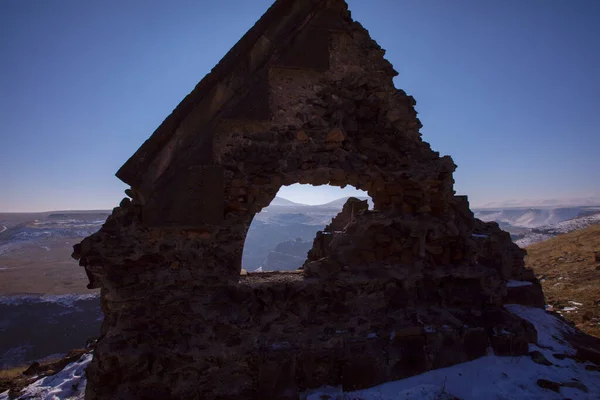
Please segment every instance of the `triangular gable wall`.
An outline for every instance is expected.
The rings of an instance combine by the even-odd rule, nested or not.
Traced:
[[[268,204],[281,185],[299,182],[316,184],[353,185],[369,191],[378,208],[403,207],[403,199],[379,195],[385,191],[383,179],[403,181],[395,191],[412,190],[414,198],[425,208],[429,207],[431,186],[444,186],[437,193],[447,193],[452,184],[451,175],[454,166],[449,158],[440,158],[421,139],[412,97],[394,88],[392,79],[397,73],[383,57],[384,52],[360,25],[352,20],[344,1],[283,1],[275,4],[183,102],[155,133],[118,172],[118,176],[128,183],[146,205],[145,220],[148,225],[190,227],[218,224],[226,217],[228,207],[242,208],[253,214]],[[257,192],[238,203],[230,188],[233,179],[242,179]],[[253,169],[266,180],[282,183],[261,191],[248,175]],[[425,185],[406,184],[415,169]],[[323,151],[341,153],[329,158],[317,155]],[[444,208],[444,199],[437,198],[435,208]],[[306,145],[298,146],[298,135],[306,137]],[[298,153],[302,154],[295,164],[284,162],[288,158],[297,158]],[[335,176],[325,174],[324,169],[336,170]],[[363,176],[345,179],[354,172]],[[261,137],[269,137],[269,143],[261,143]]]
[[[339,21],[335,18],[348,9],[344,1],[334,0],[280,0],[275,2],[261,18],[199,83],[189,95],[185,98],[129,160],[117,171],[117,176],[126,183],[135,186],[140,186],[144,180],[147,171],[159,152],[171,143],[174,136],[190,134],[181,130],[192,131],[200,129],[213,118],[231,101],[239,101],[240,93],[246,92],[256,76],[276,51],[287,48],[302,27],[312,19],[314,28],[335,29]],[[285,51],[280,60],[281,65],[290,65],[299,64],[306,67],[314,66],[315,57],[295,59],[294,52]],[[314,44],[314,30],[312,34],[302,35],[300,40],[305,40],[310,44]],[[316,46],[323,50],[323,41]]]

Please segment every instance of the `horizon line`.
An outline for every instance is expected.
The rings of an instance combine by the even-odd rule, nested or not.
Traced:
[[[581,207],[600,207],[600,203],[594,204],[581,204],[577,203],[571,204],[566,204],[556,203],[558,204],[544,205],[537,205],[533,204],[525,205],[504,205],[492,206],[486,205],[478,206],[472,205],[470,206],[471,210],[501,210],[512,209],[541,208],[558,208]],[[100,209],[84,209],[80,208],[68,209],[62,209],[38,211],[0,211],[0,214],[35,214],[58,213],[65,212],[63,213],[84,212],[91,213],[95,212],[110,213],[118,205],[112,208]],[[366,198],[372,202],[371,196],[344,196],[324,203],[312,204],[297,202],[281,196],[275,196],[274,200],[278,198],[301,206],[314,207],[326,205],[340,200],[352,197],[359,198]],[[271,206],[272,202],[268,207]]]

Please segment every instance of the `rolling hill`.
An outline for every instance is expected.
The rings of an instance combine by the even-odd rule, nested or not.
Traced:
[[[580,330],[600,338],[600,225],[592,225],[587,228],[560,235],[540,243],[533,244],[527,247],[526,265],[534,270],[541,282],[549,306],[574,323]]]

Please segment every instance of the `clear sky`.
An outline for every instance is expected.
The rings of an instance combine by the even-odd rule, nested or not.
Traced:
[[[545,199],[600,198],[600,0],[348,0],[353,15],[387,51],[387,57],[400,73],[395,84],[417,98],[417,110],[424,125],[423,137],[438,152],[451,155],[458,166],[455,176],[457,192],[469,195],[472,205],[533,202]],[[118,204],[126,187],[113,174],[271,4],[271,0],[162,0],[95,1],[65,0],[2,0],[0,4],[0,211],[36,211],[59,209],[106,209]],[[315,202],[310,190],[282,189],[282,196],[298,202]],[[340,197],[340,191],[321,192],[324,201]]]

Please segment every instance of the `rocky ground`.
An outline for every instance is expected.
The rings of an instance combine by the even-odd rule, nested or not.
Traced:
[[[589,334],[600,338],[600,225],[594,225],[585,229],[579,230],[558,236],[543,242],[531,245],[526,248],[528,255],[526,259],[527,266],[533,269],[542,284],[548,305],[573,323],[580,329]]]

